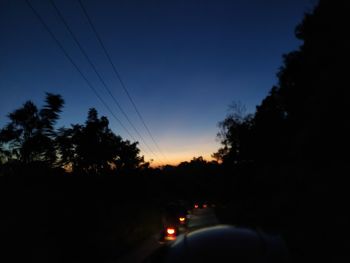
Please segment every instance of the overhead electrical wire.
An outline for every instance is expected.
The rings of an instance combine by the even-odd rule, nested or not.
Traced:
[[[25,1],[38,19],[42,24],[46,30],[54,40],[66,57],[69,61],[74,67],[85,81],[94,94],[100,101],[105,107],[107,110],[120,125],[127,133],[130,137],[132,140],[136,141],[136,139],[135,138],[123,124],[120,119],[116,116],[108,105],[99,94],[89,80],[80,69],[78,65],[77,65],[61,43],[56,37],[52,31],[49,27],[45,22],[41,16],[37,11],[32,5],[29,0],[25,0]]]
[[[113,61],[102,40],[87,11],[84,5],[81,0],[78,0],[79,3],[81,8],[87,19],[94,33],[104,52],[108,60],[111,65],[114,72],[128,98],[133,106],[134,109],[141,121],[151,139],[160,153],[167,162],[169,162],[157,143],[152,134],[138,108],[135,102],[128,91],[126,86],[122,78]]]
[[[127,121],[141,140],[146,147],[152,155],[159,159],[159,157],[153,151],[149,146],[143,137],[135,126],[131,121],[126,112],[125,112],[120,104],[113,94],[105,81],[102,76],[99,72],[87,53],[74,33],[66,20],[59,9],[58,8],[53,0],[49,0],[51,4],[56,12],[58,16],[64,25],[81,52],[86,59],[93,70],[109,95],[120,111],[124,116]]]

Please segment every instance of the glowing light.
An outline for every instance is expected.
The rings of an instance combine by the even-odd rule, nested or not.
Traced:
[[[184,222],[185,221],[185,217],[180,217],[179,220],[180,222]]]
[[[199,207],[197,203],[196,205],[195,203],[194,208],[198,208]]]
[[[175,233],[175,229],[173,228],[167,228],[167,234],[169,235],[173,235]]]
[[[203,204],[203,208],[207,208],[207,204]]]

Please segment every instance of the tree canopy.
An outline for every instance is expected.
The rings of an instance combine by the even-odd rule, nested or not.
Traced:
[[[31,165],[38,162],[48,168],[63,167],[74,172],[88,174],[127,174],[147,166],[143,158],[140,154],[137,142],[131,142],[123,139],[109,128],[109,122],[106,116],[99,117],[96,109],[92,108],[88,111],[88,115],[85,124],[74,124],[69,128],[62,127],[56,130],[55,125],[60,116],[64,101],[61,96],[47,93],[44,106],[40,109],[31,101],[25,102],[22,107],[10,113],[8,117],[10,121],[5,127],[0,130],[0,164],[5,165],[19,166],[24,165]]]
[[[76,124],[71,126],[71,128],[61,128],[57,140],[59,147],[60,159],[61,165],[70,166],[73,171],[94,174],[111,173],[112,170],[118,173],[129,173],[141,167],[144,162],[144,158],[139,155],[140,151],[137,147],[137,142],[132,143],[126,139],[125,141],[119,136],[114,134],[109,127],[109,121],[105,116],[99,118],[96,109],[92,108],[88,111],[88,116],[85,125]]]
[[[0,143],[2,154],[2,159],[8,161],[18,161],[26,164],[34,162],[43,162],[53,166],[57,158],[54,140],[55,140],[56,132],[54,126],[59,118],[59,114],[63,106],[64,102],[61,96],[48,93],[46,95],[45,105],[39,110],[33,102],[29,101],[25,102],[22,107],[14,111],[8,115],[10,121],[0,132]]]
[[[349,128],[347,124],[348,100],[349,91],[345,88],[348,81],[345,65],[349,58],[349,39],[346,34],[349,17],[348,15],[349,9],[345,1],[337,1],[321,0],[312,13],[306,14],[301,24],[296,27],[296,37],[303,42],[298,49],[283,56],[284,62],[278,73],[278,83],[273,87],[268,95],[256,109],[255,113],[251,116],[237,115],[237,109],[233,109],[232,113],[225,120],[220,123],[221,130],[219,137],[224,146],[213,155],[233,165],[240,159],[249,159],[257,163],[310,162],[315,162],[319,163],[321,159],[327,162],[345,157],[341,153],[347,149]]]

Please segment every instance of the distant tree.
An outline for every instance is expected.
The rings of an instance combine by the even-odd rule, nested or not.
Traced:
[[[182,162],[176,166],[172,166],[171,169],[162,169],[166,172],[167,170],[172,172],[170,173],[174,174],[179,175],[209,175],[218,174],[218,169],[219,165],[217,161],[208,161],[206,160],[201,156],[197,157],[193,157],[191,161],[186,161]]]
[[[133,143],[124,140],[119,136],[113,133],[108,126],[110,121],[105,117],[99,118],[96,109],[92,108],[88,111],[88,116],[85,125],[72,125],[71,128],[61,128],[57,140],[59,147],[60,159],[60,163],[65,166],[71,167],[74,172],[97,174],[111,173],[112,170],[118,173],[129,173],[141,167],[144,162],[143,157],[139,156],[140,151],[137,147],[137,142]]]
[[[230,112],[225,119],[225,120],[219,123],[220,131],[217,135],[223,146],[217,152],[212,155],[212,157],[219,161],[226,163],[232,163],[236,164],[243,161],[250,160],[249,151],[251,150],[250,145],[251,134],[251,130],[253,123],[252,115],[248,114],[245,114],[245,107],[238,103],[233,103],[230,107]]]
[[[138,142],[131,143],[131,142],[127,140],[125,141],[121,141],[118,153],[113,160],[113,164],[116,166],[116,170],[123,174],[128,174],[134,171],[138,168],[147,168],[148,164],[144,164],[144,158],[141,156],[139,156],[140,152],[139,148],[137,146]]]
[[[45,105],[39,110],[33,102],[28,101],[21,107],[8,115],[10,121],[0,132],[1,159],[4,161],[16,160],[27,165],[33,162],[39,162],[44,163],[50,166],[54,166],[56,159],[56,150],[54,141],[56,133],[54,126],[56,122],[59,118],[59,114],[63,106],[64,102],[61,96],[48,93],[46,95]]]

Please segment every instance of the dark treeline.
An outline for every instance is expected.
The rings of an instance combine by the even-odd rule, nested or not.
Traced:
[[[333,1],[321,0],[312,13],[306,14],[302,22],[296,27],[295,34],[302,43],[299,49],[284,55],[284,62],[278,73],[278,84],[271,89],[268,95],[256,109],[254,114],[244,114],[244,107],[237,103],[232,106],[232,110],[225,120],[220,123],[221,130],[219,134],[223,145],[214,156],[222,161],[228,173],[232,174],[231,221],[256,225],[277,229],[285,234],[290,248],[297,261],[307,261],[327,260],[334,263],[345,257],[349,247],[347,235],[350,221],[346,211],[349,194],[347,176],[350,162],[347,152],[349,148],[349,91],[347,74],[349,57],[349,46],[348,29],[350,9],[347,1]]]
[[[219,123],[220,130],[218,136],[223,146],[212,156],[218,161],[207,161],[199,156],[175,166],[167,165],[161,168],[152,168],[140,154],[138,143],[125,140],[110,130],[107,117],[99,117],[96,109],[90,109],[85,123],[57,129],[56,124],[64,103],[59,95],[47,94],[45,105],[40,110],[31,102],[27,102],[20,108],[9,114],[9,122],[0,132],[0,149],[1,205],[6,216],[0,219],[1,232],[17,251],[19,236],[26,236],[23,242],[32,243],[39,251],[31,251],[31,257],[36,261],[73,262],[113,261],[137,239],[127,240],[139,225],[148,231],[136,233],[140,240],[156,230],[146,219],[156,223],[157,217],[141,217],[136,211],[145,214],[144,208],[154,216],[164,204],[173,199],[191,200],[198,199],[212,200],[218,203],[217,214],[221,222],[258,227],[281,233],[285,239],[295,262],[326,260],[336,262],[344,259],[349,248],[348,188],[347,177],[349,166],[348,154],[349,144],[348,106],[349,92],[347,75],[349,56],[348,26],[350,18],[349,6],[345,0],[321,0],[311,13],[305,14],[303,21],[296,28],[295,33],[301,44],[298,49],[284,55],[284,61],[278,73],[278,82],[252,114],[246,114],[242,105],[234,103],[228,116]],[[120,226],[114,222],[123,222]]]
[[[40,110],[30,101],[26,102],[23,106],[8,115],[10,121],[0,132],[1,157],[2,173],[10,173],[12,169],[16,169],[20,167],[41,167],[47,170],[54,169],[63,169],[68,172],[76,174],[90,174],[94,175],[107,174],[128,174],[149,166],[140,155],[140,151],[137,146],[137,142],[132,143],[113,133],[109,127],[109,122],[107,118],[103,116],[99,118],[96,109],[92,108],[88,111],[87,119],[84,125],[80,124],[72,124],[70,128],[64,128],[56,129],[55,124],[58,119],[64,102],[60,95],[47,94],[45,105]],[[40,171],[32,170],[33,173]],[[13,175],[17,175],[16,170]]]

